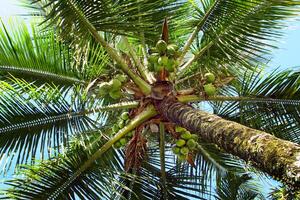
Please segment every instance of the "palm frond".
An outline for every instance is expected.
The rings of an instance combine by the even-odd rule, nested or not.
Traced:
[[[9,82],[0,81],[0,136],[1,140],[0,144],[1,160],[1,173],[5,173],[8,169],[12,172],[16,165],[25,163],[32,164],[37,160],[42,159],[46,159],[64,150],[68,145],[70,137],[95,128],[104,123],[107,118],[106,111],[122,109],[134,108],[138,106],[138,102],[125,102],[114,104],[104,105],[100,100],[94,100],[91,96],[88,101],[77,98],[73,100],[65,97],[72,96],[72,90],[67,90],[47,84],[37,86],[33,83],[29,83],[24,80],[12,77]]]
[[[109,60],[103,48],[98,45],[93,45],[88,42],[86,47],[82,52],[82,54],[76,54],[75,49],[60,41],[55,31],[41,27],[37,27],[37,23],[32,23],[31,30],[28,29],[25,22],[16,20],[17,21],[10,21],[9,26],[2,24],[0,31],[0,70],[2,74],[7,74],[7,72],[19,77],[25,78],[32,81],[40,80],[42,82],[55,82],[55,83],[71,85],[84,83],[92,79],[96,78],[105,73]]]
[[[119,158],[119,154],[116,150],[112,149],[106,152],[101,158],[94,162],[92,166],[86,171],[75,177],[75,181],[70,182],[63,188],[60,187],[67,181],[69,181],[69,177],[88,160],[92,153],[102,146],[107,139],[100,130],[88,133],[86,138],[73,138],[71,145],[66,153],[47,161],[44,161],[36,166],[23,166],[21,173],[25,175],[25,177],[20,177],[6,183],[12,187],[9,189],[2,192],[3,198],[18,199],[74,199],[78,198],[83,199],[109,199],[110,193],[115,192],[115,188],[123,185],[118,180],[117,175],[122,174],[121,169],[123,168],[122,159]],[[58,193],[56,192],[64,189],[64,193]]]
[[[251,182],[251,177],[246,174],[239,176],[229,173],[225,175],[227,176],[221,177],[218,181],[218,185],[216,193],[217,193],[217,199],[224,200],[232,200],[230,199],[242,200],[246,199],[247,200],[260,199],[264,199],[260,193],[259,192],[259,187],[252,183]]]
[[[1,154],[1,173],[6,173],[8,169],[12,172],[16,165],[23,163],[32,163],[36,160],[40,159],[44,159],[63,150],[67,146],[70,135],[93,128],[96,124],[95,122],[83,114],[74,113],[77,109],[63,98],[69,93],[64,93],[57,89],[47,85],[37,87],[31,84],[29,85],[22,84],[26,89],[14,87],[6,83],[2,82],[0,101],[0,107],[1,111],[0,120],[0,130],[1,146],[0,150]],[[32,88],[32,92],[26,94],[21,91]]]
[[[147,159],[143,163],[140,170],[135,173],[135,179],[128,182],[127,185],[131,191],[124,189],[123,196],[128,199],[161,199],[165,194],[167,198],[182,199],[205,199],[216,198],[217,181],[218,177],[223,177],[224,182],[228,173],[232,173],[237,176],[246,172],[245,164],[239,160],[227,154],[225,154],[212,145],[202,144],[204,149],[206,150],[206,155],[203,155],[203,150],[197,152],[195,159],[195,168],[186,163],[179,163],[171,151],[171,146],[167,144],[165,152],[165,167],[166,171],[165,180],[165,187],[163,186],[161,169],[160,154],[157,142],[152,141],[153,138],[148,138],[150,142],[147,152]],[[258,196],[260,196],[260,191],[253,187],[248,187],[244,187]],[[251,178],[253,184],[258,181]],[[241,189],[237,187],[236,190]],[[118,195],[112,196],[117,197]]]
[[[85,139],[78,136],[78,140],[73,140],[72,144],[66,154],[52,160],[43,162],[37,166],[24,166],[25,171],[21,171],[26,177],[18,178],[8,182],[11,188],[3,192],[5,196],[14,199],[31,199],[35,198],[44,199],[57,199],[55,198],[74,199],[77,197],[84,199],[110,199],[114,198],[129,199],[160,199],[162,196],[161,174],[159,156],[159,151],[156,145],[150,147],[147,151],[148,159],[144,161],[141,168],[134,174],[124,174],[123,171],[124,152],[111,149],[104,154],[99,158],[85,171],[75,176],[74,174],[93,154],[97,150],[102,146],[107,139],[107,135],[97,131],[90,134],[85,134]],[[214,189],[208,190],[213,184],[216,189],[216,176],[212,181],[211,177],[204,174],[207,168],[203,160],[195,169],[186,164],[177,163],[168,144],[166,151],[166,190],[168,198],[183,199],[205,199],[217,197]],[[259,192],[252,187],[246,185],[243,187],[237,187],[236,190],[244,190],[259,196]],[[229,182],[224,175],[221,183],[225,185]],[[71,182],[69,177],[73,177]]]
[[[267,61],[265,56],[270,52],[269,50],[274,47],[270,42],[281,35],[280,29],[285,28],[284,20],[294,16],[299,9],[299,2],[290,0],[280,1],[268,1],[248,0],[244,1],[236,0],[231,1],[219,0],[205,0],[203,1],[195,1],[194,7],[196,7],[195,18],[192,23],[194,28],[196,25],[201,32],[197,35],[199,39],[194,42],[195,53],[195,57],[190,60],[196,61],[184,75],[196,73],[194,71],[205,70],[220,72],[235,72],[237,67],[241,67],[252,68],[253,63],[264,63]],[[192,64],[189,61],[187,65]]]
[[[268,196],[269,199],[272,200],[289,199],[299,199],[300,197],[299,191],[295,191],[294,189],[284,185],[282,185],[276,188],[274,187]]]
[[[299,71],[287,70],[280,72],[274,72],[265,78],[261,78],[261,73],[255,73],[247,72],[230,86],[228,88],[224,88],[223,93],[229,96],[236,95],[243,97],[249,97],[258,98],[257,101],[223,102],[213,103],[213,110],[219,115],[225,118],[230,119],[254,128],[263,130],[284,139],[299,143],[300,141],[299,135],[300,131],[300,117],[299,113],[300,109],[300,101],[299,97],[300,91],[299,77],[300,77]]]
[[[44,3],[42,9],[48,11],[45,18],[53,24],[63,29],[61,33],[64,37],[70,38],[69,33],[73,33],[78,36],[87,36],[86,21],[82,21],[82,16],[97,29],[95,30],[114,34],[135,36],[135,37],[140,38],[143,31],[146,41],[154,41],[158,39],[161,31],[161,24],[167,16],[171,22],[174,22],[173,29],[177,28],[175,21],[185,13],[181,9],[183,5],[183,2],[174,0],[162,1],[154,1],[150,0],[142,1],[134,1],[136,0],[125,1],[121,0],[115,1],[108,0],[88,2],[81,0],[57,0],[53,1],[33,0],[32,3]]]

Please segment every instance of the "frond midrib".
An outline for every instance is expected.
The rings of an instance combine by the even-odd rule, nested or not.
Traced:
[[[29,68],[20,67],[8,66],[0,66],[0,71],[11,72],[23,74],[25,73],[26,74],[35,76],[48,78],[51,80],[56,80],[63,81],[67,82],[84,84],[85,82],[86,81],[82,80],[72,77],[64,75],[61,75],[49,72],[46,71]]]

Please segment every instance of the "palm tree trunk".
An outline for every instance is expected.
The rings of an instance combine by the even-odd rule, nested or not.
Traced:
[[[158,105],[158,109],[161,114],[170,121],[182,126],[199,135],[201,140],[212,143],[217,145],[227,152],[237,156],[247,161],[251,161],[254,165],[276,178],[298,188],[300,185],[300,145],[277,138],[265,132],[253,129],[232,121],[225,120],[218,116],[195,109],[188,105],[179,102],[173,98],[166,98]]]

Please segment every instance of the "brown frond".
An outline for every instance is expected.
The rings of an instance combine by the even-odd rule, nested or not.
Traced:
[[[125,156],[125,171],[127,172],[130,170],[138,170],[141,165],[142,162],[145,157],[147,145],[146,146],[147,141],[143,136],[139,130],[136,130],[136,131],[133,137],[130,141],[126,149]]]

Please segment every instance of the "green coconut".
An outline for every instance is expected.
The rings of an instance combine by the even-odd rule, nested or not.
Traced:
[[[176,126],[175,129],[176,132],[185,132],[186,130],[184,127]]]
[[[119,126],[116,124],[114,124],[112,128],[113,132],[117,133],[119,130]]]
[[[214,96],[216,93],[216,89],[214,85],[210,83],[205,85],[204,86],[204,90],[207,96]]]
[[[174,67],[178,67],[180,63],[179,64],[179,60],[175,59],[174,62]]]
[[[121,98],[122,96],[122,92],[119,90],[111,90],[109,93],[110,97],[116,100]]]
[[[159,65],[166,66],[168,63],[168,57],[166,56],[161,56],[160,58],[159,56],[158,63]]]
[[[159,40],[156,45],[156,49],[161,53],[164,53],[167,49],[167,43],[163,40]]]
[[[187,155],[189,153],[189,149],[187,147],[183,147],[180,149],[180,153],[184,155]]]
[[[179,49],[179,47],[175,44],[171,44],[167,46],[170,47],[174,49],[176,51],[180,50]]]
[[[189,139],[186,144],[187,144],[188,148],[191,149],[195,149],[196,145],[197,145],[194,139]]]
[[[151,54],[148,59],[150,63],[155,64],[153,63],[157,63],[159,58],[159,54],[155,53],[153,54]]]
[[[133,138],[134,132],[135,131],[131,131],[127,133],[126,136],[131,138],[132,136]]]
[[[213,83],[215,80],[215,75],[212,73],[206,73],[204,76],[206,80],[207,83]]]
[[[174,66],[174,59],[168,59],[168,62],[166,66],[166,70],[169,72],[174,72],[175,67]]]
[[[167,54],[171,56],[173,56],[174,55],[176,51],[173,45],[168,45],[167,48]]]
[[[190,137],[192,137],[190,132],[187,131],[183,133],[180,135],[181,138],[187,140],[192,138]]]
[[[163,68],[163,66],[158,64],[154,64],[154,71],[157,72],[161,71]]]
[[[187,157],[187,155],[180,154],[181,155],[178,155],[179,162],[180,161],[185,161]]]
[[[120,142],[122,146],[125,146],[127,144],[128,140],[126,138],[122,138],[118,141]]]
[[[180,139],[176,141],[176,145],[179,147],[181,147],[185,145],[186,143],[186,141],[182,139]]]
[[[115,78],[116,79],[112,79],[109,83],[111,87],[110,89],[113,90],[119,90],[122,84],[121,81]]]
[[[123,112],[121,115],[121,119],[126,120],[130,119],[129,118],[129,113],[127,112]]]
[[[120,120],[118,123],[119,128],[122,129],[124,126],[125,125],[123,120]]]
[[[175,145],[172,149],[172,152],[175,154],[180,154],[180,148],[176,146]]]

